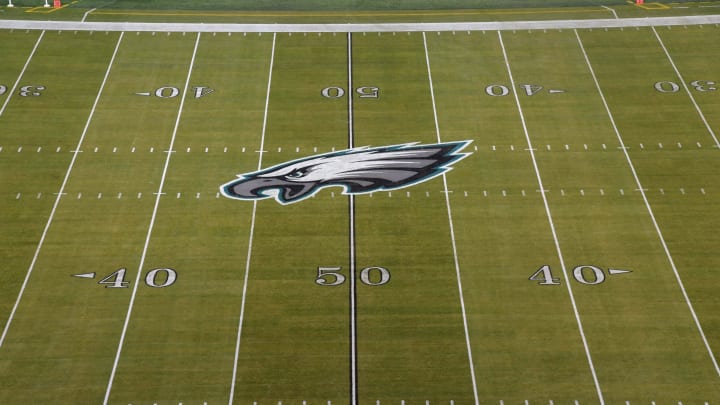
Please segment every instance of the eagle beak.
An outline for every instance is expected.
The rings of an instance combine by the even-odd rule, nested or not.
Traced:
[[[293,202],[308,196],[316,188],[317,184],[313,182],[294,182],[279,178],[265,178],[255,177],[253,178],[241,179],[233,181],[222,186],[221,190],[223,194],[231,198],[240,199],[262,199],[272,197],[276,194],[271,191],[277,190],[278,195],[286,202]]]

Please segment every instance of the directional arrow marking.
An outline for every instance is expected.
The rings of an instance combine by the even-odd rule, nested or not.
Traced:
[[[71,275],[74,277],[92,279],[94,279],[96,274],[97,273],[93,272],[91,273],[87,273]]]
[[[615,269],[611,269],[613,268],[607,270],[610,275],[614,275],[628,273],[633,272],[629,270]]]

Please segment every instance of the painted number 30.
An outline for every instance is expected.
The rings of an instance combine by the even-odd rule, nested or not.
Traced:
[[[360,281],[364,284],[370,286],[378,286],[386,284],[391,280],[390,272],[385,268],[376,266],[363,268],[360,272]],[[343,267],[318,267],[317,272],[317,276],[315,283],[322,286],[337,286],[343,284],[346,280],[346,276],[341,273]]]
[[[699,92],[705,92],[718,90],[714,81],[702,80],[696,80],[691,82],[690,81],[690,86],[695,90]],[[674,82],[670,81],[661,81],[655,83],[654,86],[655,90],[662,93],[677,93],[680,89],[680,85]]]

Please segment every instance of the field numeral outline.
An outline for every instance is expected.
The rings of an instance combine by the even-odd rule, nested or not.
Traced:
[[[389,283],[391,276],[390,271],[383,267],[375,266],[371,266],[362,269],[359,274],[360,280],[363,284],[370,286],[380,286]],[[342,267],[318,267],[315,283],[322,286],[335,286],[342,285],[346,280],[346,276],[341,273]],[[372,273],[378,273],[375,275]]]
[[[572,271],[573,278],[579,283],[586,285],[599,285],[606,281],[607,277],[606,272],[600,267],[592,265],[577,265]],[[551,268],[549,265],[543,265],[527,279],[531,281],[537,281],[539,285],[560,285],[561,283],[560,279],[553,276]],[[631,272],[627,270],[608,269],[607,273],[610,275],[621,274]]]
[[[177,272],[171,268],[156,268],[148,271],[144,279],[146,286],[153,288],[161,288],[173,285],[177,279]],[[129,286],[129,282],[125,280],[127,268],[120,268],[98,281],[98,284],[105,285],[105,288],[126,288]],[[157,277],[160,272],[166,273],[164,279]]]
[[[694,80],[689,83],[692,88],[699,92],[703,92],[716,91],[717,89],[715,81],[707,80]],[[680,90],[680,86],[676,82],[670,81],[659,81],[654,84],[655,90],[661,93],[676,93]]]
[[[26,97],[30,96],[35,97],[41,96],[41,92],[47,89],[44,85],[24,85],[18,90],[17,94],[22,97]],[[4,95],[9,93],[7,85],[0,84],[0,96]]]
[[[485,89],[486,94],[493,97],[498,97],[507,96],[510,92],[508,86],[499,84],[490,84]],[[535,95],[544,89],[544,87],[539,85],[531,84],[521,84],[517,86],[524,90],[526,95],[529,96]]]
[[[355,92],[358,94],[359,98],[379,98],[380,89],[375,86],[363,86],[355,88]],[[326,98],[335,99],[342,98],[346,92],[344,88],[336,86],[329,86],[321,90],[321,95]]]

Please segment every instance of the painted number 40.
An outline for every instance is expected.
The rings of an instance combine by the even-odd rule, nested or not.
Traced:
[[[614,275],[632,272],[628,270],[612,269],[608,269],[607,272],[599,267],[592,265],[579,265],[573,269],[572,274],[573,278],[578,282],[585,285],[595,285],[602,284],[606,279],[606,275]],[[549,265],[544,265],[529,277],[529,280],[533,281],[537,281],[539,285],[560,285],[560,279],[553,276],[552,271]]]

